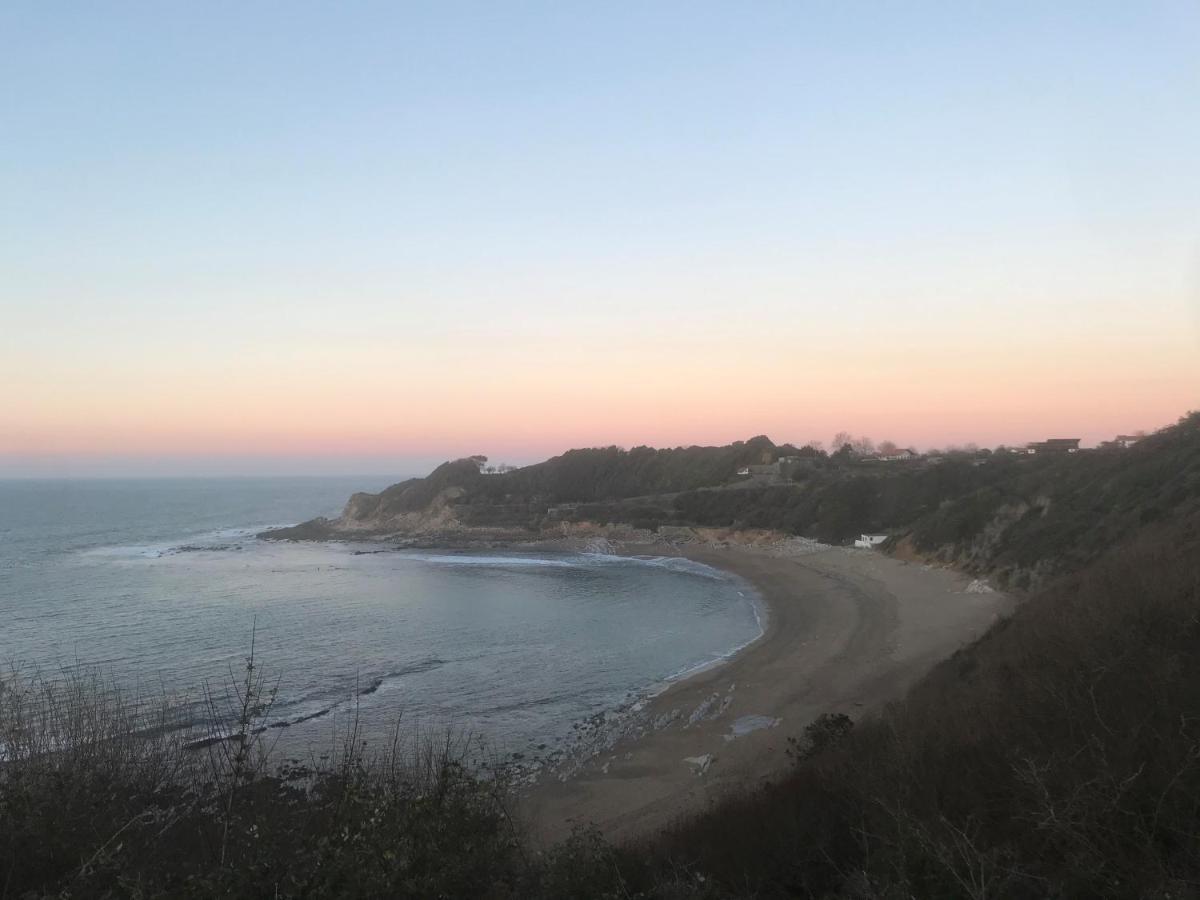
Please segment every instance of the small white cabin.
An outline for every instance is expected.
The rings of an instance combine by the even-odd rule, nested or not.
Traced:
[[[888,534],[869,534],[863,533],[860,538],[855,541],[855,547],[863,549],[871,549],[883,543],[888,538]]]

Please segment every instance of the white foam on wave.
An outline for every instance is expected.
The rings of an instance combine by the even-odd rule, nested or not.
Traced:
[[[766,606],[758,592],[748,586],[746,590],[739,590],[738,594],[749,602],[756,621],[758,633],[748,640],[719,655],[676,671],[654,685],[646,692],[646,696],[651,697],[657,696],[674,684],[723,665],[739,653],[764,637],[769,614]]]
[[[403,558],[436,565],[494,567],[498,568],[523,567],[579,568],[578,563],[572,562],[570,558],[553,558],[529,556],[485,556],[465,554],[441,554],[405,552]]]
[[[605,555],[603,560],[620,563],[632,563],[645,566],[664,569],[682,574],[688,574],[715,580],[729,581],[732,576],[721,570],[708,565],[684,557],[672,556],[611,556]]]
[[[471,553],[452,554],[404,551],[404,558],[434,565],[509,568],[515,567],[584,569],[593,568],[638,566],[655,568],[717,580],[728,580],[730,576],[723,572],[710,566],[681,557],[624,556],[599,553],[590,553],[546,556],[514,554],[510,555],[483,555]]]
[[[246,543],[256,540],[256,535],[264,531],[290,526],[277,524],[266,524],[249,527],[230,527],[194,534],[169,541],[146,544],[128,544],[86,548],[80,555],[94,557],[155,559],[184,552],[226,549],[230,543]]]
[[[161,557],[172,546],[169,544],[155,544],[151,545],[122,545],[91,548],[81,551],[81,556],[94,557],[135,558],[147,558],[151,559]]]

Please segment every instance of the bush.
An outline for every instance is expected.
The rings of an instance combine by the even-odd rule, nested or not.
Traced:
[[[509,818],[504,780],[469,771],[464,764],[468,743],[450,739],[401,741],[398,734],[386,752],[367,757],[351,725],[338,755],[318,767],[271,764],[262,723],[271,694],[250,656],[243,679],[221,699],[210,699],[215,716],[202,749],[191,749],[177,730],[179,708],[170,702],[130,699],[114,684],[90,673],[66,672],[54,678],[16,671],[0,683],[0,864],[4,896],[104,896],[507,897],[523,895],[531,875],[518,834]]]
[[[840,744],[850,733],[853,727],[853,721],[843,713],[827,714],[820,716],[806,727],[801,738],[789,737],[787,753],[798,765]]]

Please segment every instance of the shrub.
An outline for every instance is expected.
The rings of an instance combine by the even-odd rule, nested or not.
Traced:
[[[250,656],[242,681],[230,685],[224,702],[211,700],[214,716],[205,746],[191,749],[177,729],[179,706],[127,697],[117,685],[92,673],[69,671],[50,678],[35,672],[14,672],[0,683],[0,879],[5,896],[271,896],[340,897],[519,896],[530,877],[519,836],[509,817],[504,779],[469,771],[464,762],[470,744],[464,741],[396,738],[385,752],[367,756],[351,724],[338,754],[319,766],[275,765],[267,752],[263,722],[271,692]]]

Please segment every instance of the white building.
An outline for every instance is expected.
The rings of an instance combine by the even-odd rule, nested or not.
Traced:
[[[888,534],[871,534],[863,533],[855,542],[855,547],[863,549],[872,549],[887,540]]]

